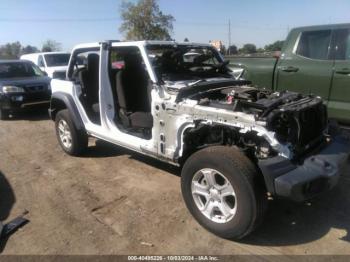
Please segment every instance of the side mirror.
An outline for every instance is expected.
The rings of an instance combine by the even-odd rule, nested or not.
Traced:
[[[48,76],[47,72],[43,71],[41,72],[45,75],[43,76]]]

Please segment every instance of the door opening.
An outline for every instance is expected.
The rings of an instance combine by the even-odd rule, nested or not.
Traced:
[[[117,48],[112,48],[110,54],[110,80],[113,91],[116,111],[115,122],[119,129],[122,131],[141,138],[150,140],[152,136],[153,118],[151,112],[151,95],[152,85],[144,62],[138,47],[119,47]]]

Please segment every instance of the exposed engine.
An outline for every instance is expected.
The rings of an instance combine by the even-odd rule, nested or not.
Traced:
[[[190,97],[198,100],[200,105],[236,111],[254,115],[257,121],[263,121],[267,123],[267,129],[276,133],[276,138],[282,143],[292,143],[295,154],[301,154],[319,145],[324,139],[324,132],[327,126],[327,111],[325,105],[323,105],[321,98],[310,95],[306,96],[298,93],[286,91],[276,92],[245,86],[209,90]]]

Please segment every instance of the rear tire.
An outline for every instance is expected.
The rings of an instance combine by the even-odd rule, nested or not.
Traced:
[[[220,146],[213,146],[201,150],[193,154],[186,162],[182,170],[181,185],[183,197],[187,207],[196,220],[205,228],[211,232],[221,237],[231,239],[241,239],[253,231],[260,223],[263,219],[267,204],[267,193],[261,177],[253,163],[242,153],[236,147]]]
[[[0,120],[8,120],[9,118],[9,111],[4,109],[0,109]]]
[[[67,109],[58,112],[55,119],[56,135],[61,147],[67,154],[75,156],[79,156],[87,148],[88,142],[88,137],[85,131],[81,131],[77,129],[73,122],[69,112]]]

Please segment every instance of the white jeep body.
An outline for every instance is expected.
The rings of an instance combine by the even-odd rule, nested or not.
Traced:
[[[176,96],[157,84],[158,80],[150,63],[145,47],[146,45],[155,44],[161,44],[168,45],[170,42],[144,41],[139,42],[113,42],[111,47],[126,46],[134,46],[139,48],[150,78],[153,83],[151,111],[154,121],[154,125],[152,131],[152,139],[148,140],[136,137],[125,133],[119,130],[113,120],[116,110],[114,106],[112,90],[108,75],[108,52],[102,48],[102,44],[96,43],[78,45],[73,49],[72,54],[78,49],[100,48],[100,89],[99,93],[100,97],[101,126],[90,121],[78,97],[81,93],[80,86],[70,81],[52,80],[51,85],[53,94],[58,92],[67,93],[73,98],[84,124],[86,130],[90,135],[133,150],[145,154],[161,159],[174,164],[177,164],[176,160],[182,156],[183,144],[183,134],[186,129],[194,127],[194,121],[199,120],[208,125],[211,125],[216,123],[239,128],[242,133],[252,131],[256,131],[257,135],[265,138],[273,148],[277,150],[279,154],[285,157],[290,157],[290,152],[287,146],[279,143],[274,137],[274,133],[269,131],[264,127],[264,123],[255,121],[254,116],[243,113],[201,106],[195,100],[187,99],[180,102],[175,102]],[[160,138],[160,135],[164,136],[163,142]],[[177,43],[171,42],[171,44],[178,45]]]
[[[51,81],[52,93],[51,115],[53,119],[59,110],[65,108],[76,108],[76,112],[71,112],[75,119],[81,119],[83,130],[89,135],[175,165],[181,165],[189,155],[198,149],[216,144],[235,146],[252,152],[252,160],[263,174],[268,191],[275,195],[300,200],[310,197],[303,189],[308,183],[324,178],[328,181],[327,189],[335,185],[337,181],[340,167],[347,155],[344,150],[339,148],[341,143],[332,143],[326,135],[327,129],[326,110],[320,98],[289,92],[274,93],[264,90],[259,90],[246,86],[232,76],[228,76],[232,71],[223,77],[219,76],[196,80],[181,79],[172,81],[159,79],[152,62],[155,56],[149,53],[150,48],[163,46],[192,49],[206,48],[216,56],[219,64],[217,71],[225,63],[221,55],[209,45],[156,41],[121,42],[108,41],[104,42],[78,45],[73,49],[65,81],[55,79]],[[153,119],[150,137],[145,138],[126,132],[115,121],[118,110],[116,106],[116,99],[111,80],[110,50],[125,47],[137,48],[151,84],[151,115]],[[99,55],[99,99],[98,108],[100,121],[98,123],[90,119],[80,99],[83,91],[80,83],[72,79],[73,71],[80,67],[73,63],[75,55],[84,51],[88,53],[95,53]],[[230,104],[224,99],[218,100],[210,97],[217,90],[223,92],[220,83],[229,90]],[[183,90],[188,91],[202,84],[204,88],[187,96]],[[205,129],[205,142],[192,142]],[[184,57],[196,59],[198,51],[189,51]],[[59,99],[69,101],[73,104],[69,106],[60,104]],[[330,148],[337,153],[329,154],[321,149]],[[319,161],[317,165],[309,158],[310,154]],[[331,169],[316,169],[323,164]],[[217,87],[209,89],[204,86],[212,84]],[[232,132],[230,137],[224,136],[225,132]],[[209,99],[202,99],[208,94]],[[253,95],[261,98],[252,99]],[[318,191],[325,191],[324,187]],[[234,102],[238,105],[233,107]],[[217,127],[220,131],[216,132]]]

